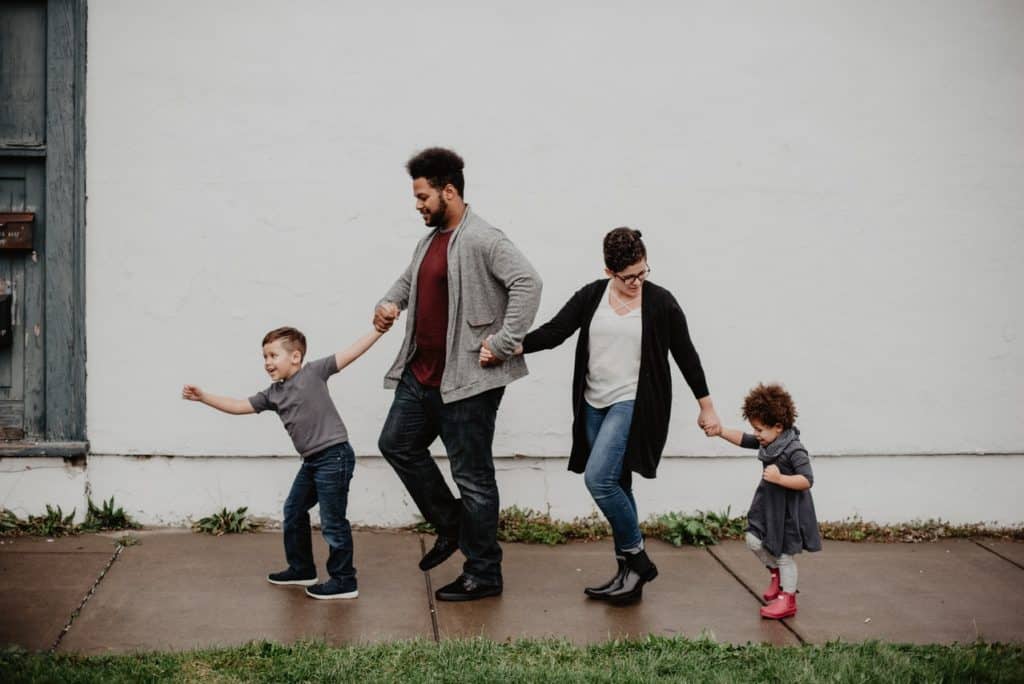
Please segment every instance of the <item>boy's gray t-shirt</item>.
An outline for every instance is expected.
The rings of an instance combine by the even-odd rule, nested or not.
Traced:
[[[249,398],[249,402],[257,413],[267,410],[273,410],[279,415],[298,452],[305,458],[326,448],[348,441],[347,430],[329,394],[326,380],[338,371],[335,354],[325,357],[307,363],[289,379],[276,383]]]

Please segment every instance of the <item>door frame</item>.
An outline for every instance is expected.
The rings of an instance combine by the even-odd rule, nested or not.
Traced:
[[[85,113],[87,0],[47,0],[47,38],[46,193],[47,233],[45,237],[45,356],[46,440],[60,442],[86,441],[85,200]]]
[[[46,226],[41,257],[44,264],[44,314],[41,330],[44,348],[45,427],[43,441],[0,444],[0,457],[49,455],[75,459],[85,456],[88,450],[86,423],[85,219],[86,187],[85,160],[86,52],[87,0],[46,0],[46,132],[44,144],[39,146],[0,145],[0,156],[45,157],[45,188]]]

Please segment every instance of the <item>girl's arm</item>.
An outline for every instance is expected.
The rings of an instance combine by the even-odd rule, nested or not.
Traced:
[[[719,425],[716,429],[712,429],[706,436],[718,436],[731,443],[737,446],[746,446],[743,442],[744,433],[739,430],[723,427]]]
[[[182,392],[182,399],[200,402],[226,413],[233,415],[254,414],[255,410],[247,399],[237,399],[210,394],[193,385],[185,385]]]
[[[347,348],[335,354],[335,360],[338,371],[340,371],[357,359],[371,347],[381,337],[383,333],[374,330],[361,337]]]
[[[763,476],[766,481],[774,483],[791,490],[802,491],[812,488],[814,478],[808,452],[803,449],[799,449],[787,456],[790,466],[795,473],[791,475],[783,475],[775,464],[766,467]]]
[[[811,486],[811,482],[803,475],[798,474],[790,475],[783,475],[775,464],[767,466],[764,470],[763,475],[764,480],[792,490],[799,491],[808,490]]]

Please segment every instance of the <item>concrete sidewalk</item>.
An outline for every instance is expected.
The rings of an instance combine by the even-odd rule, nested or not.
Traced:
[[[228,646],[264,639],[286,643],[301,639],[321,639],[333,644],[365,643],[414,638],[433,640],[481,635],[498,641],[523,637],[564,637],[579,644],[646,635],[709,636],[721,642],[791,644],[874,639],[915,643],[1024,641],[1024,543],[958,540],[921,544],[855,544],[827,541],[823,553],[800,556],[800,613],[783,622],[762,620],[757,611],[767,574],[739,541],[702,549],[649,542],[649,552],[661,572],[637,605],[619,608],[583,598],[582,587],[606,580],[614,568],[609,542],[545,546],[504,543],[505,593],[500,597],[465,603],[434,602],[432,591],[459,573],[461,554],[426,575],[415,564],[433,538],[407,532],[365,530],[354,532],[360,597],[349,601],[317,601],[306,597],[301,587],[270,586],[265,575],[284,566],[281,535],[273,532],[212,537],[182,530],[133,532],[141,543],[118,550],[114,540],[120,533],[55,539],[3,539],[0,545],[0,642],[33,649],[92,654]],[[322,567],[327,554],[322,540],[315,536],[315,554]]]

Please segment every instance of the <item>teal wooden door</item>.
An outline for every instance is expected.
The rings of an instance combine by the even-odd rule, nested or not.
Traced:
[[[10,296],[11,314],[11,342],[0,347],[0,440],[42,439],[45,435],[44,352],[42,333],[43,317],[43,281],[40,256],[45,234],[45,192],[43,160],[32,158],[0,158],[0,215],[6,212],[28,212],[36,214],[33,229],[34,250],[0,250],[0,293]]]

